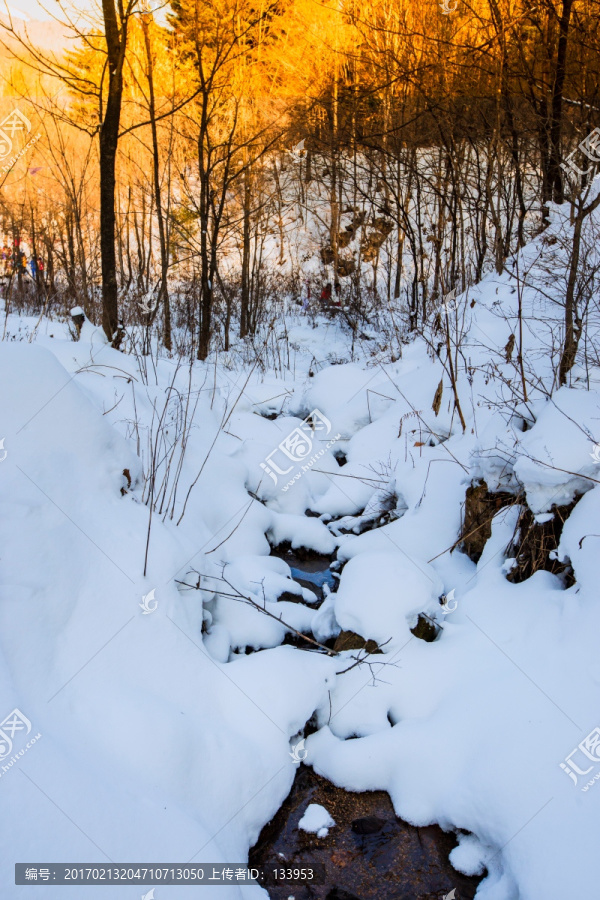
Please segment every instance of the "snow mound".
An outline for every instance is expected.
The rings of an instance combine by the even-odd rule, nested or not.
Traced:
[[[327,836],[330,829],[334,827],[336,823],[328,812],[322,805],[313,803],[308,806],[304,814],[298,824],[299,828],[309,833],[315,833],[319,838],[323,838]]]

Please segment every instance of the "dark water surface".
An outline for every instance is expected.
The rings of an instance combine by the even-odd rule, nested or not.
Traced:
[[[472,900],[480,878],[469,878],[457,872],[448,861],[448,855],[456,843],[455,837],[436,826],[417,828],[397,818],[388,795],[382,791],[351,793],[335,786],[301,764],[290,794],[271,822],[266,825],[250,855],[250,864],[263,866],[268,870],[287,868],[313,868],[318,885],[277,884],[271,876],[265,885],[272,900],[412,900],[443,900],[448,893],[455,900]],[[298,823],[310,803],[318,803],[326,808],[337,824],[322,839],[298,829]]]
[[[336,590],[338,581],[334,576],[330,567],[333,558],[305,550],[294,550],[285,545],[280,545],[272,550],[271,555],[282,559],[290,566],[292,578],[297,582],[315,593],[320,600],[324,599],[323,586],[326,584],[332,592]]]

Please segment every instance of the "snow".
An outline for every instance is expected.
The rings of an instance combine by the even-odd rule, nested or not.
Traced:
[[[309,804],[298,824],[299,828],[307,832],[316,834],[318,838],[323,838],[327,836],[331,828],[335,827],[335,822],[329,813],[322,805],[313,803]]]
[[[5,865],[19,859],[91,861],[155,859],[179,861],[198,857],[213,862],[244,861],[264,822],[273,815],[290,786],[295,769],[288,755],[289,737],[297,733],[326,696],[333,669],[331,659],[276,646],[271,664],[264,654],[238,658],[224,668],[202,648],[202,598],[182,606],[173,577],[204,543],[202,530],[178,542],[174,525],[153,520],[150,563],[145,579],[142,570],[149,509],[140,501],[141,465],[130,444],[112,426],[50,352],[31,344],[1,345],[0,372],[14,387],[3,395],[0,412],[7,452],[0,475],[3,481],[2,540],[3,551],[2,662],[6,670],[2,691],[2,710],[21,709],[43,737],[16,766],[1,778],[6,801],[21,813],[2,843]],[[240,560],[253,581],[263,574],[270,597],[288,586],[287,564],[265,557],[262,569]],[[274,645],[261,631],[270,620],[249,608],[253,617],[244,642]],[[283,617],[308,630],[312,611],[286,602]],[[137,604],[154,587],[157,609],[145,616]],[[102,896],[109,888],[82,888],[80,896]],[[223,887],[219,896],[239,896],[248,889]],[[108,348],[104,358],[107,365],[120,355]],[[46,888],[48,897],[61,896],[62,888]],[[131,473],[132,490],[126,491],[125,468]],[[27,888],[11,887],[11,896],[22,896]]]
[[[352,343],[337,323],[288,313],[287,333],[296,348],[293,369],[258,369],[228,360],[186,363],[118,353],[88,320],[75,343],[64,324],[7,315],[8,339],[0,344],[0,485],[0,720],[18,708],[42,737],[0,775],[0,793],[10,814],[0,850],[4,873],[18,860],[241,862],[288,794],[297,770],[289,750],[313,717],[318,729],[305,738],[307,766],[349,791],[386,790],[398,815],[417,826],[438,823],[458,836],[450,861],[461,873],[484,874],[477,900],[531,900],[594,896],[600,873],[595,841],[600,803],[596,735],[600,682],[596,632],[600,503],[600,370],[577,363],[570,387],[555,387],[553,367],[561,310],[547,295],[539,254],[548,254],[545,234],[523,250],[517,261],[531,273],[522,294],[528,398],[510,392],[520,374],[503,350],[518,321],[514,270],[490,275],[458,299],[456,315],[466,316],[457,387],[467,427],[460,427],[450,382],[427,337],[415,337],[394,362]],[[480,480],[528,505],[540,526],[556,516],[552,508],[577,501],[565,524],[554,558],[573,567],[574,583],[542,569],[522,583],[512,583],[519,504],[496,510],[491,535],[476,565],[457,547],[467,486]],[[314,593],[296,583],[287,562],[268,554],[282,544],[337,558],[343,566],[337,586],[316,609]],[[312,466],[290,457],[291,471],[273,480],[262,465],[315,409],[331,424],[327,434],[311,433],[311,454],[336,438]],[[298,632],[327,642],[345,629],[379,643],[382,653],[349,650],[338,654],[283,643]],[[326,809],[311,803],[298,826],[322,838],[335,824]],[[431,644],[410,632],[422,612],[439,626]],[[267,896],[260,887],[220,886],[220,899]],[[567,215],[554,210],[550,234],[570,234]],[[80,887],[78,897],[104,898],[111,888]],[[7,882],[1,895],[20,900],[28,891]],[[444,390],[438,416],[431,405],[441,378]],[[63,888],[47,885],[44,897],[63,900]],[[182,896],[197,896],[194,887],[179,887]],[[451,595],[451,614],[439,601]],[[378,522],[383,509],[396,514]],[[133,885],[122,896],[139,896]]]
[[[434,614],[440,609],[437,598],[441,592],[442,584],[436,573],[425,564],[421,567],[396,552],[364,552],[349,561],[343,571],[334,606],[336,620],[343,629],[355,632],[380,644],[388,642],[390,650],[404,644],[410,637],[410,628],[415,624],[419,612]]]

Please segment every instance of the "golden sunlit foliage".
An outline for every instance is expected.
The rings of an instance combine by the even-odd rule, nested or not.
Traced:
[[[499,268],[514,247],[524,244],[526,220],[535,206],[544,222],[550,201],[562,202],[569,186],[560,162],[598,123],[600,105],[599,0],[543,0],[534,7],[520,0],[396,0],[173,0],[165,14],[134,6],[83,35],[62,58],[38,51],[14,31],[7,39],[2,65],[5,100],[19,98],[45,132],[26,166],[42,173],[35,182],[18,162],[3,187],[5,232],[36,216],[38,234],[60,259],[71,297],[94,310],[100,268],[95,230],[104,209],[103,285],[107,277],[106,248],[117,246],[109,332],[115,332],[116,290],[152,293],[163,317],[164,341],[170,346],[169,284],[175,277],[196,285],[199,356],[207,355],[217,292],[230,322],[235,294],[242,336],[253,329],[260,308],[255,270],[260,264],[257,248],[267,231],[280,230],[280,262],[284,261],[283,196],[290,150],[298,146],[296,188],[300,211],[305,201],[305,186],[318,179],[327,198],[329,239],[321,258],[341,277],[349,277],[352,267],[342,256],[341,218],[349,189],[356,203],[381,189],[378,210],[382,241],[392,234],[399,260],[387,292],[400,297],[404,251],[411,249],[413,280],[408,289],[411,328],[443,286],[479,277],[489,257]],[[423,190],[436,206],[431,263],[414,222]],[[470,206],[473,262],[466,263],[463,217]],[[232,256],[239,259],[239,285],[233,293],[227,286]],[[454,231],[450,256],[444,262],[440,249],[444,227]],[[376,266],[380,244],[372,236],[369,253]],[[113,238],[108,214],[111,195],[116,213]],[[62,86],[62,102],[45,102],[39,87],[47,99]],[[424,152],[430,153],[427,174],[423,169]]]

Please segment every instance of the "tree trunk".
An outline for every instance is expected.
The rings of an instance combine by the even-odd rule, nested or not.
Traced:
[[[585,207],[583,199],[578,199],[574,225],[573,242],[569,264],[569,270],[565,303],[565,333],[559,368],[559,385],[564,386],[567,382],[567,375],[575,363],[581,331],[581,325],[577,315],[577,280],[579,266],[583,221],[600,206],[600,193],[592,201]]]
[[[249,333],[250,323],[250,212],[251,199],[250,168],[247,163],[244,175],[243,223],[243,233],[241,287],[240,337],[244,337]]]
[[[159,236],[161,275],[157,301],[157,311],[162,304],[163,310],[163,343],[166,349],[170,351],[172,347],[170,305],[167,280],[168,274],[168,251],[162,206],[159,161],[159,148],[156,121],[156,110],[154,84],[153,59],[150,41],[148,17],[151,17],[152,13],[142,13],[141,21],[144,38],[147,67],[147,77],[149,92],[149,110],[152,140],[153,160],[153,176],[154,194]]]
[[[118,292],[115,243],[116,222],[115,207],[115,171],[122,101],[123,81],[122,73],[126,41],[126,20],[119,26],[114,0],[102,0],[107,50],[108,90],[105,112],[100,131],[100,238],[102,285],[102,325],[105,333],[114,348],[118,349],[123,337],[123,332],[118,313]]]
[[[560,145],[562,130],[562,114],[563,92],[565,79],[569,32],[569,26],[573,0],[563,0],[562,13],[559,22],[559,36],[557,48],[557,54],[552,93],[549,151],[549,167],[548,176],[552,193],[552,199],[558,204],[562,204],[564,200],[564,183],[560,164],[561,160]]]

